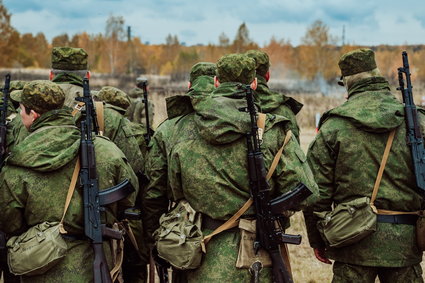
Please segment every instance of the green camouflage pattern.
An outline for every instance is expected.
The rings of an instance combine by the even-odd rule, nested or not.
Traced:
[[[211,95],[192,97],[192,105],[195,112],[169,120],[160,125],[151,143],[146,165],[146,173],[150,181],[143,204],[145,211],[143,220],[149,234],[158,227],[158,218],[167,210],[168,200],[175,201],[185,198],[195,210],[218,220],[227,220],[245,203],[250,196],[247,172],[246,143],[245,133],[250,130],[250,118],[248,114],[237,109],[246,107],[245,92],[241,83],[222,83]],[[237,247],[237,233],[227,232],[210,241],[207,249],[213,256],[207,255],[199,270],[187,271],[189,282],[208,282],[210,278],[239,282],[234,278],[248,278],[248,270],[239,270],[234,267]],[[303,182],[314,191],[317,190],[312,174],[306,162],[306,158],[295,138],[292,137],[285,149],[270,183],[273,197],[294,188],[298,182]],[[269,167],[275,154],[282,145],[286,133],[285,126],[289,121],[285,117],[268,115],[262,147],[265,159],[265,167]],[[253,216],[253,208],[247,211],[246,216]],[[231,253],[230,259],[224,260]],[[216,251],[219,246],[223,250]]]
[[[229,82],[238,82],[246,84],[250,84],[256,76],[255,68],[256,68],[255,60],[245,55],[241,54],[230,54],[222,56],[216,63],[217,69],[217,77],[220,83]]]
[[[10,235],[18,235],[30,227],[44,221],[60,221],[63,211],[67,192],[79,150],[80,138],[80,132],[74,125],[70,112],[66,109],[49,111],[40,117],[32,124],[32,134],[14,148],[3,167],[0,177],[0,207],[2,211],[0,218],[0,229]],[[49,271],[40,276],[23,277],[23,281],[38,282],[91,282],[93,278],[92,264],[93,260],[93,252],[88,240],[67,240],[69,249],[66,257]],[[138,184],[137,178],[121,151],[111,142],[101,137],[95,137],[95,146],[97,170],[99,177],[99,189],[103,190],[117,184],[125,179],[128,179],[137,190]],[[77,186],[64,220],[64,226],[69,235],[84,236],[82,188]],[[104,219],[105,223],[110,224],[116,221],[116,217],[123,209],[133,206],[135,201],[135,192],[126,198],[114,204],[107,207]],[[109,252],[106,248],[106,253],[109,259]]]
[[[125,116],[132,122],[144,125],[146,124],[145,111],[145,105],[142,97],[140,97],[135,99],[131,98],[130,101],[130,105],[127,109]],[[149,117],[150,125],[152,125],[154,117],[155,112],[155,108],[153,103],[149,100],[148,101],[148,105]]]
[[[85,50],[81,48],[65,47],[53,47],[52,52],[51,60],[52,64],[52,69],[65,70],[88,70],[88,55]]]
[[[260,76],[264,77],[269,70],[270,66],[269,58],[268,54],[260,50],[249,50],[243,54],[247,55],[249,57],[254,59],[256,63],[256,70],[257,78]]]
[[[128,92],[129,97],[131,98],[135,98],[142,97],[143,95],[143,90],[137,87],[133,88]]]
[[[213,77],[216,75],[216,71],[217,69],[215,64],[210,62],[199,62],[192,66],[189,77],[189,81],[192,83],[200,76],[208,76]]]
[[[119,89],[111,86],[104,86],[98,92],[96,96],[99,100],[103,101],[109,104],[114,105],[121,108],[126,109],[130,106],[130,99],[126,93]]]
[[[399,282],[403,282],[420,283],[424,282],[422,275],[422,269],[420,264],[417,264],[406,267],[390,268],[392,267],[372,267],[349,264],[341,262],[335,262],[333,266],[333,272],[334,274],[332,283],[343,283],[347,282],[366,283],[375,283],[376,277],[378,277],[380,282],[384,283]]]
[[[342,55],[338,63],[339,67],[341,70],[342,76],[348,76],[363,72],[370,71],[378,67],[377,66],[375,60],[375,56],[374,52],[370,49],[366,48],[360,48],[362,49],[357,49],[349,52]]]
[[[192,83],[191,88],[188,90],[187,95],[192,96],[203,95],[207,95],[214,91],[215,88],[214,83],[214,78],[210,76],[204,75],[197,77]]]
[[[415,190],[415,178],[413,172],[410,150],[406,143],[406,134],[403,105],[392,95],[384,78],[377,78],[360,79],[349,91],[349,99],[342,105],[331,110],[324,114],[320,124],[320,129],[315,139],[310,145],[308,153],[308,160],[319,188],[320,199],[314,206],[314,211],[330,211],[332,206],[358,198],[371,196],[377,174],[389,133],[393,128],[397,130],[383,176],[375,203],[376,208],[399,211],[414,211],[423,209],[422,204],[423,199]],[[346,263],[367,266],[390,267],[402,267],[420,263],[423,253],[417,249],[415,227],[411,225],[396,225],[388,223],[378,223],[377,231],[359,242],[343,248],[327,248],[327,254],[330,258]],[[324,243],[317,230],[315,218],[306,210],[305,215],[310,244],[314,248],[324,247]],[[422,124],[425,117],[421,114]]]
[[[17,90],[22,90],[25,85],[27,82],[28,81],[14,80],[12,81],[10,81],[9,89],[9,93],[10,92]],[[0,88],[1,91],[3,91],[4,85],[3,83]]]
[[[266,113],[283,116],[289,119],[290,123],[289,127],[299,142],[299,129],[295,115],[300,111],[303,105],[294,99],[290,97],[284,95],[270,90],[264,77],[259,76],[257,79],[258,82],[256,90],[254,92],[254,96],[261,106],[261,112]]]
[[[57,109],[62,107],[64,103],[65,99],[65,95],[60,87],[56,84],[50,81],[42,80],[36,80],[27,83],[21,91],[15,91],[11,96],[14,101],[22,103],[26,107],[35,111],[40,114],[44,113],[53,109]]]

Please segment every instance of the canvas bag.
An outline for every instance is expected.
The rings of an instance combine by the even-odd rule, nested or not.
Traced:
[[[67,244],[61,235],[67,233],[63,227],[63,223],[65,215],[73,194],[78,177],[80,166],[79,159],[78,159],[73,173],[66,200],[63,214],[60,222],[49,222],[45,221],[30,228],[24,233],[18,236],[11,237],[7,242],[7,260],[10,271],[16,275],[36,275],[43,274],[55,265],[66,256],[67,250]]]
[[[160,218],[160,227],[153,233],[156,241],[156,247],[158,252],[158,256],[167,261],[175,268],[180,270],[195,269],[200,266],[202,257],[202,251],[201,244],[203,236],[201,228],[202,224],[202,215],[194,210],[186,200],[181,200],[177,205],[177,206],[167,213],[163,214]]]
[[[419,211],[411,212],[403,212],[377,209],[374,204],[385,167],[395,134],[396,130],[390,132],[375,182],[371,198],[367,197],[352,200],[348,202],[338,204],[333,211],[321,212],[315,212],[315,215],[319,217],[317,227],[323,239],[328,246],[336,248],[347,246],[356,243],[377,230],[377,215],[419,214]]]
[[[395,134],[395,130],[390,132],[375,182],[372,194],[372,198],[364,197],[356,199],[343,203],[338,204],[332,211],[320,212],[313,213],[320,219],[317,223],[317,227],[323,239],[328,246],[336,248],[351,245],[361,240],[377,230],[377,220],[376,209],[374,204],[382,176],[392,144]]]

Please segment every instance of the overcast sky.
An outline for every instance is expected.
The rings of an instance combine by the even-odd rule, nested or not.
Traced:
[[[395,44],[425,44],[425,0],[405,0],[401,1],[391,0],[298,0],[203,0],[144,0],[73,0],[3,0],[4,5],[12,15],[12,25],[21,33],[34,33],[43,32],[49,40],[55,36],[64,33],[71,35],[85,31],[91,34],[104,33],[106,21],[109,15],[123,16],[127,25],[132,27],[133,35],[141,38],[142,42],[157,44],[164,43],[168,34],[177,35],[180,41],[188,45],[217,43],[219,35],[224,32],[232,41],[240,24],[245,21],[250,33],[250,38],[262,46],[274,36],[278,39],[288,40],[294,45],[298,45],[308,26],[318,18],[329,26],[331,34],[339,37],[341,42],[343,26],[345,26],[345,42],[362,45]]]

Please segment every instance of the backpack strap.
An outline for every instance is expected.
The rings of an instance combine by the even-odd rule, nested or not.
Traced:
[[[66,214],[68,208],[73,195],[79,174],[80,168],[80,160],[78,156],[77,160],[73,173],[69,187],[65,203],[64,210],[59,226],[59,230],[61,234],[67,234],[67,231],[65,230],[63,226],[64,218]]]
[[[382,209],[377,209],[374,203],[376,199],[382,177],[385,167],[395,135],[396,131],[395,129],[390,132],[384,152],[375,182],[370,202],[370,205],[374,213],[382,215],[401,215],[399,214],[407,215],[405,214],[421,215],[421,211],[406,212],[386,210]]]
[[[213,237],[218,234],[226,230],[236,227],[239,223],[239,218],[250,208],[253,203],[253,199],[249,198],[245,204],[230,218],[227,221],[217,228],[210,234],[202,238],[201,246],[204,253],[206,253],[206,246],[209,241]],[[265,179],[269,180],[273,174],[279,161],[282,154],[284,148],[291,138],[293,133],[289,130],[286,134],[283,144],[275,156],[267,174]],[[257,123],[260,129],[259,123]],[[264,123],[263,126],[264,128]],[[265,114],[264,115],[265,118]]]

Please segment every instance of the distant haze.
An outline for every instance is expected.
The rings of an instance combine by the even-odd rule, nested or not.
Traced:
[[[224,32],[232,41],[240,24],[245,21],[250,32],[250,38],[262,46],[274,36],[278,39],[289,40],[292,45],[298,45],[308,26],[316,20],[319,19],[329,26],[331,35],[339,37],[339,44],[341,44],[343,26],[345,26],[345,43],[361,45],[370,45],[389,44],[393,45],[412,44],[423,44],[425,39],[425,1],[413,0],[396,1],[392,0],[377,0],[373,1],[359,0],[324,0],[320,1],[308,0],[293,1],[281,0],[206,0],[202,1],[188,0],[150,0],[146,1],[134,0],[79,0],[75,1],[59,0],[4,0],[3,3],[12,15],[11,23],[21,33],[34,33],[43,32],[49,40],[58,35],[65,33],[71,35],[85,31],[90,34],[104,33],[106,20],[111,14],[124,17],[126,26],[132,26],[133,35],[141,38],[142,42],[148,42],[152,44],[163,44],[168,34],[177,35],[180,41],[187,45],[206,44],[210,43],[217,44],[219,35]]]

